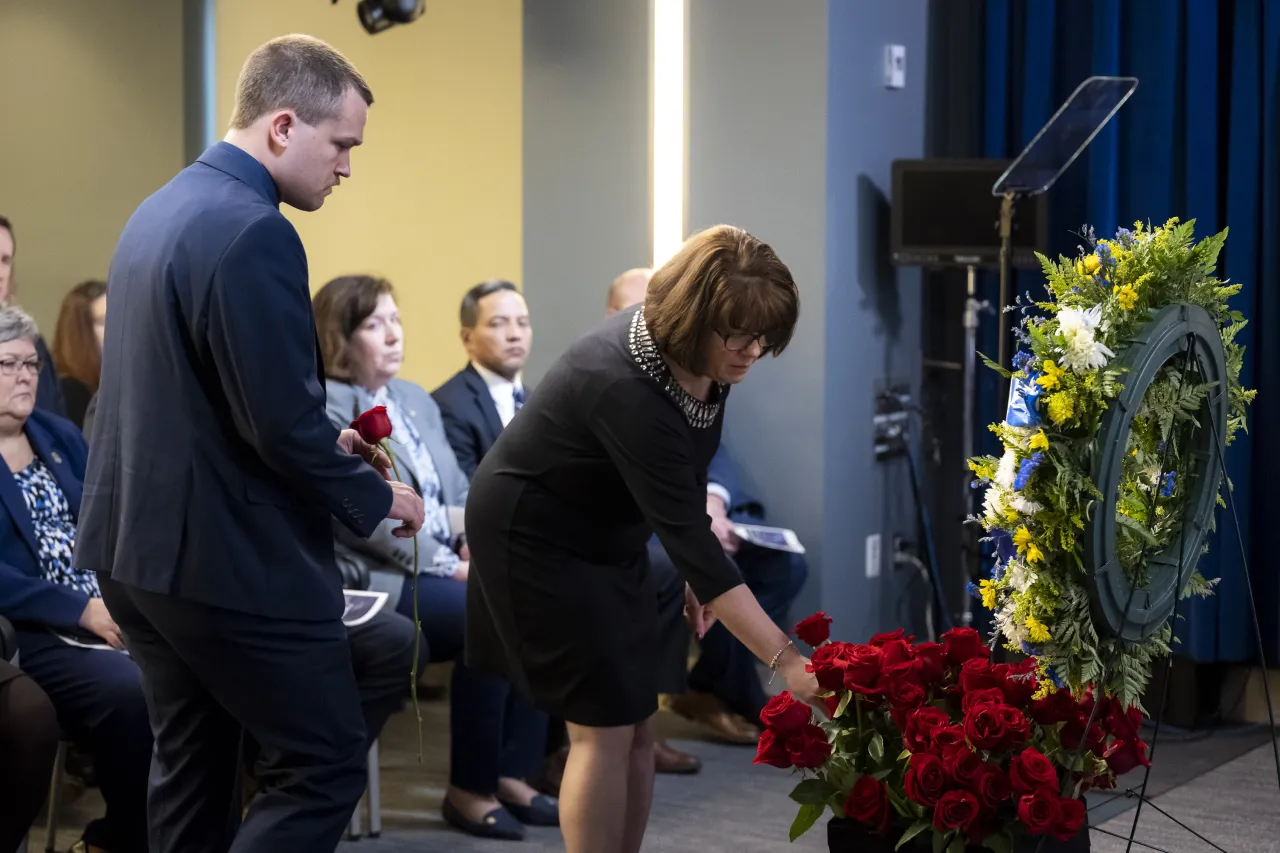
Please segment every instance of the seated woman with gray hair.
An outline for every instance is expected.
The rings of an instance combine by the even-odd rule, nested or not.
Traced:
[[[346,276],[329,281],[314,297],[316,323],[326,368],[329,416],[340,429],[377,404],[386,406],[393,428],[390,447],[401,479],[415,488],[425,502],[427,520],[418,536],[419,564],[416,602],[431,662],[454,661],[450,693],[451,731],[450,782],[441,815],[454,827],[481,837],[521,839],[524,825],[558,825],[559,815],[557,801],[534,790],[526,781],[536,775],[544,753],[547,719],[502,679],[470,669],[463,662],[468,565],[461,522],[468,484],[444,432],[440,409],[424,388],[396,377],[403,360],[404,338],[391,283],[371,276]],[[360,552],[370,560],[369,588],[389,593],[388,605],[407,616],[414,615],[413,543],[391,535],[394,524],[383,524],[368,541],[352,537],[336,524],[339,547]]]
[[[78,569],[72,562],[88,447],[78,428],[66,419],[34,408],[42,365],[35,346],[38,334],[35,322],[17,307],[0,308],[0,451],[10,476],[0,476],[0,611],[16,628],[20,668],[50,697],[64,735],[91,756],[107,810],[104,818],[91,822],[73,850],[130,853],[147,850],[146,792],[153,745],[138,667],[124,651],[123,635],[102,602],[96,574]]]

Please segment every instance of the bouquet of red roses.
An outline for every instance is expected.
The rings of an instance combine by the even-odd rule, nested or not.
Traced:
[[[806,832],[830,806],[835,816],[859,822],[872,835],[900,834],[898,847],[927,832],[934,835],[934,848],[959,853],[972,844],[1008,853],[1022,837],[1049,835],[1068,841],[1083,829],[1085,810],[1081,795],[1090,788],[1115,787],[1115,776],[1149,763],[1139,734],[1142,712],[1088,691],[1077,697],[1042,677],[1033,657],[1014,664],[991,664],[990,651],[973,628],[957,628],[943,634],[941,643],[917,643],[902,630],[876,635],[866,645],[829,641],[830,618],[819,612],[797,624],[795,634],[814,649],[809,667],[824,690],[829,721],[816,723],[810,707],[785,692],[773,698],[760,715],[765,726],[754,763],[799,769],[804,777],[790,795],[801,807],[791,830],[791,840]]]

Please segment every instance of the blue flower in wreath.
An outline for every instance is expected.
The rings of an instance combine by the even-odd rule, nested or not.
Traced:
[[[1031,363],[1033,358],[1032,354],[1024,350],[1020,350],[1013,356],[1013,366],[1016,371],[1022,371],[1026,369],[1027,365]]]
[[[1058,667],[1048,667],[1048,674],[1050,679],[1056,688],[1061,689],[1065,687],[1066,683],[1058,673]]]
[[[966,590],[971,597],[980,600],[981,594],[977,584],[971,581],[966,586]]]
[[[1176,483],[1176,474],[1173,472],[1168,472],[1163,475],[1160,491],[1161,497],[1169,498],[1173,496]]]
[[[1112,265],[1116,262],[1110,250],[1110,246],[1105,243],[1099,243],[1096,248],[1096,254],[1100,261],[1105,265]]]
[[[1037,657],[1039,653],[1037,649],[1024,640],[1021,643],[1021,647],[1024,654],[1033,657]]]
[[[1044,453],[1037,451],[1020,463],[1020,466],[1014,482],[1014,489],[1020,491],[1025,488],[1033,472],[1043,463]]]

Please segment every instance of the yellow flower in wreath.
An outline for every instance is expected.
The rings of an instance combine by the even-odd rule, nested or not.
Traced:
[[[1040,385],[1045,391],[1050,391],[1057,387],[1060,383],[1061,378],[1065,375],[1065,371],[1061,368],[1052,360],[1046,360],[1043,364],[1042,369],[1043,375],[1036,379],[1036,383]]]
[[[980,581],[980,591],[983,607],[994,612],[997,606],[997,591],[995,585],[995,581],[991,579],[984,579]]]
[[[1030,641],[1036,643],[1044,643],[1051,641],[1051,635],[1046,625],[1033,616],[1028,616],[1025,625]]]
[[[1113,293],[1117,296],[1117,300],[1120,306],[1124,310],[1132,310],[1136,303],[1138,295],[1137,292],[1132,284],[1127,284],[1122,287],[1118,286],[1113,286]]]
[[[1024,525],[1017,528],[1013,536],[1013,541],[1017,549],[1018,553],[1024,553],[1032,542],[1032,535],[1027,527]]]
[[[1043,562],[1044,558],[1044,554],[1041,550],[1035,543],[1031,543],[1027,549],[1027,561],[1032,564],[1036,563]]]
[[[1101,261],[1096,254],[1088,254],[1083,260],[1083,266],[1087,275],[1094,275],[1098,270],[1101,265]]]
[[[1074,404],[1070,395],[1065,392],[1058,392],[1047,399],[1049,418],[1056,424],[1060,425],[1072,419],[1074,415]]]
[[[1042,429],[1030,438],[1029,446],[1033,450],[1039,450],[1041,451],[1048,450],[1050,445],[1046,435]]]

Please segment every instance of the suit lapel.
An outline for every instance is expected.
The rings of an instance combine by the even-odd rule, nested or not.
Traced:
[[[70,462],[65,452],[58,448],[52,436],[37,425],[29,422],[27,435],[35,451],[55,478],[70,508],[74,520],[78,521],[78,515],[82,494],[82,485],[72,470]]]
[[[490,431],[489,442],[494,442],[501,433],[503,426],[488,386],[482,376],[475,370],[474,366],[469,364],[466,369],[466,381],[472,392],[486,424]]]

